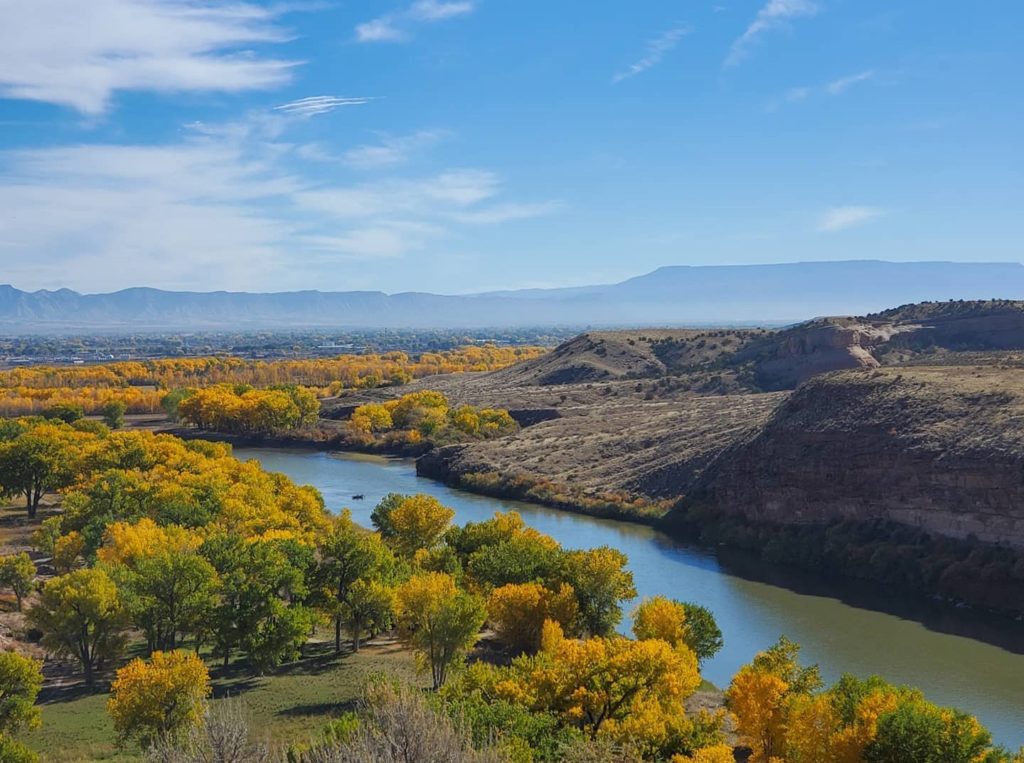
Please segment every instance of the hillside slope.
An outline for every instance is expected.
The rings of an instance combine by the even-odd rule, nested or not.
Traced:
[[[696,492],[719,511],[775,523],[824,523],[840,518],[862,520],[887,519],[940,535],[1024,548],[1024,370],[984,366],[922,366],[836,372],[809,380],[781,405],[761,430],[729,448],[704,475]]]
[[[786,394],[714,396],[688,395],[675,400],[646,401],[625,391],[604,403],[558,409],[560,416],[528,427],[511,437],[443,448],[423,457],[418,465],[419,473],[451,482],[466,474],[491,472],[572,487],[593,495],[620,492],[647,499],[675,498],[691,490],[706,467],[728,446],[759,428]]]

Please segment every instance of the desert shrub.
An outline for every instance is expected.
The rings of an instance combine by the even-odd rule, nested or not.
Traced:
[[[435,763],[507,763],[508,757],[494,747],[484,746],[479,749],[474,747],[471,732],[463,723],[432,707],[425,696],[415,688],[376,682],[368,687],[362,708],[360,725],[348,740],[335,744],[322,744],[301,755],[300,763],[407,763],[411,761]]]

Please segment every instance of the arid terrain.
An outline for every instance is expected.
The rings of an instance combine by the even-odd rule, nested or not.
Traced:
[[[551,482],[595,495],[619,492],[650,500],[694,498],[756,521],[815,524],[839,519],[890,520],[946,536],[1024,547],[1024,439],[1019,425],[1024,409],[1024,304],[1003,301],[931,303],[901,307],[871,316],[823,318],[783,330],[646,330],[583,333],[545,356],[495,373],[427,378],[404,388],[439,389],[456,403],[508,407],[523,427],[509,438],[439,448],[421,462],[422,472],[453,482],[465,474],[495,473]],[[395,390],[378,390],[328,403],[324,415],[344,418],[361,401],[393,395]]]

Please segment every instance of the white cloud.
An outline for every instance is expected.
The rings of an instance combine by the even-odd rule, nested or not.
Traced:
[[[89,290],[106,290],[140,284],[187,289],[280,289],[324,282],[324,277],[337,277],[339,263],[407,256],[456,239],[471,228],[547,214],[552,205],[507,199],[501,176],[477,168],[459,168],[407,177],[354,182],[295,160],[303,147],[289,143],[284,135],[294,120],[281,115],[259,114],[236,124],[190,126],[182,140],[162,145],[85,144],[58,148],[0,150],[0,255],[5,279],[24,288],[69,286]]]
[[[397,27],[391,17],[382,17],[357,25],[356,30],[356,39],[360,42],[398,42],[407,39],[406,34]]]
[[[363,105],[369,102],[372,98],[364,97],[315,96],[300,99],[274,107],[275,111],[306,117],[327,113],[344,106]]]
[[[436,21],[470,13],[474,10],[474,3],[469,1],[449,2],[442,2],[438,0],[417,0],[408,10],[408,14],[413,18],[426,21]]]
[[[768,0],[742,35],[733,42],[725,62],[725,66],[735,66],[742,62],[750,53],[750,48],[756,44],[763,35],[785,24],[793,18],[814,16],[818,11],[818,5],[811,0]]]
[[[287,40],[287,33],[279,24],[280,10],[243,0],[89,0],[84,4],[79,0],[0,0],[0,97],[41,101],[67,106],[89,115],[103,114],[114,94],[123,91],[179,92],[184,91],[232,92],[275,87],[288,81],[295,62],[263,56],[251,48]]]
[[[676,27],[665,32],[648,42],[644,56],[630,66],[614,75],[612,79],[612,83],[617,83],[637,75],[647,70],[661,62],[665,55],[678,45],[679,41],[690,31],[687,27]]]
[[[828,94],[835,96],[841,94],[853,86],[871,79],[874,77],[874,71],[869,70],[841,78],[833,81],[826,85],[825,89]]]
[[[348,150],[344,155],[344,162],[355,168],[365,170],[394,166],[406,162],[414,152],[425,149],[437,144],[447,136],[446,132],[438,130],[422,130],[405,136],[384,136],[378,143],[361,145]]]
[[[866,223],[885,214],[884,210],[875,207],[861,206],[841,206],[828,209],[821,218],[817,227],[818,232],[837,232]]]
[[[421,23],[432,23],[469,14],[475,10],[475,3],[469,0],[448,1],[436,0],[418,0],[407,7],[381,16],[356,26],[355,37],[358,42],[368,43],[373,42],[402,42],[411,38],[411,27]]]

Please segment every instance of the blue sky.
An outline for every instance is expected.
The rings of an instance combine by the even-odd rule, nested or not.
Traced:
[[[615,281],[669,264],[721,264],[863,258],[893,259],[1020,260],[1024,217],[1024,2],[983,0],[968,5],[919,0],[740,0],[615,2],[462,0],[263,3],[249,0],[0,0],[0,279],[25,289],[66,287],[99,292],[134,285],[206,290],[364,289],[460,292]]]

